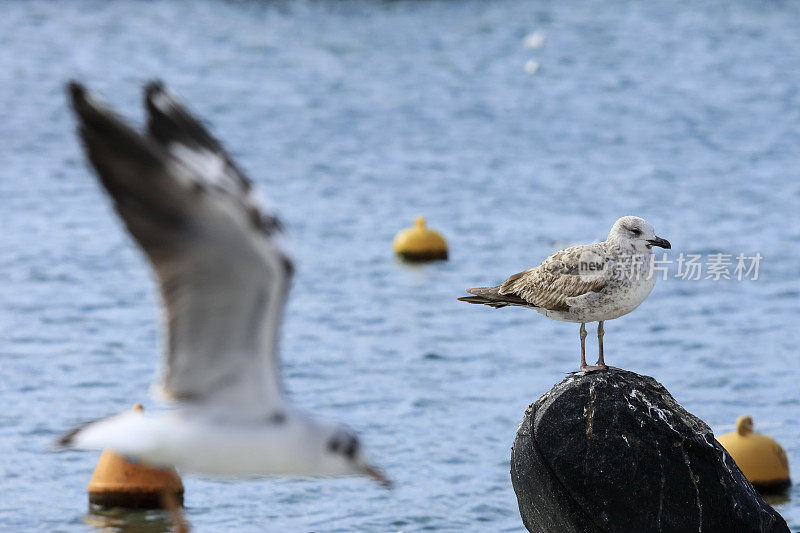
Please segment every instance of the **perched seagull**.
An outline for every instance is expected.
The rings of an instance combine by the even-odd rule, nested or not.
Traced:
[[[389,480],[368,462],[358,438],[343,425],[314,418],[291,404],[284,395],[277,347],[280,324],[293,270],[292,261],[282,245],[283,229],[279,220],[255,201],[251,184],[220,145],[192,115],[157,81],[146,86],[147,133],[135,132],[77,82],[68,86],[86,153],[124,224],[150,261],[157,276],[163,304],[167,338],[162,377],[156,386],[174,408],[160,416],[131,411],[88,423],[62,436],[59,445],[92,450],[108,448],[156,465],[172,465],[187,471],[226,476],[299,475],[366,475],[388,486]]]
[[[513,275],[499,286],[466,289],[473,296],[461,297],[460,301],[497,307],[516,306],[529,307],[554,320],[580,323],[581,355],[581,371],[606,369],[603,351],[604,322],[624,315],[632,311],[644,301],[653,289],[656,279],[653,270],[653,246],[671,249],[669,241],[656,236],[651,225],[643,219],[635,216],[625,216],[615,222],[606,240],[599,243],[572,247],[556,252],[543,261],[541,265]],[[595,366],[586,365],[585,353],[586,323],[599,321],[597,329],[599,356]]]

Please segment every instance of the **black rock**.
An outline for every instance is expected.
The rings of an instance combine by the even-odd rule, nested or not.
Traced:
[[[703,532],[789,532],[782,517],[765,502],[714,437],[711,430],[705,423],[682,408],[662,385],[650,377],[616,369],[604,371],[572,374],[556,385],[527,409],[514,441],[511,462],[511,475],[524,525],[530,532]]]

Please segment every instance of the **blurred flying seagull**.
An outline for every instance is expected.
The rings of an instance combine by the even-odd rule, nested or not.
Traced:
[[[606,240],[599,243],[572,247],[553,253],[538,266],[513,275],[498,286],[466,289],[473,296],[461,297],[460,301],[500,308],[508,306],[519,306],[531,308],[554,320],[580,323],[581,355],[581,371],[605,369],[603,347],[604,321],[614,319],[631,312],[645,300],[655,285],[653,246],[671,249],[669,241],[656,236],[652,226],[642,218],[626,215],[615,222]],[[597,330],[599,357],[594,367],[586,364],[585,353],[586,323],[599,321]]]
[[[279,329],[293,271],[292,261],[282,245],[283,229],[278,217],[262,208],[254,197],[251,182],[243,175],[216,139],[157,81],[145,88],[145,103],[149,118],[145,135],[133,130],[78,83],[68,85],[85,151],[121,219],[151,263],[158,278],[166,323],[167,345],[161,379],[156,388],[175,408],[163,415],[147,415],[135,410],[90,422],[62,436],[60,446],[91,449],[109,448],[156,465],[172,465],[187,471],[226,476],[297,475],[366,475],[388,485],[388,479],[368,462],[357,437],[346,427],[310,416],[287,401],[280,378],[280,363],[277,351]]]

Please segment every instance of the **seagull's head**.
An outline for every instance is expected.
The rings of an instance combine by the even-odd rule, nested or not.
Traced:
[[[387,488],[391,488],[391,482],[382,471],[369,462],[358,437],[351,429],[344,426],[337,426],[332,432],[326,441],[324,455],[329,468],[333,473],[363,475],[371,478]]]
[[[647,252],[654,246],[670,249],[671,245],[668,241],[655,235],[653,227],[645,220],[641,218],[633,216],[626,216],[616,220],[607,239],[624,248],[629,248],[638,252]]]

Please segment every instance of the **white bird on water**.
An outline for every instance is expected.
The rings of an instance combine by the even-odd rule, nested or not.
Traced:
[[[466,289],[472,296],[462,297],[458,300],[495,307],[518,306],[531,308],[554,320],[580,323],[581,355],[581,371],[606,369],[603,350],[604,322],[624,315],[632,311],[646,299],[655,285],[653,246],[671,249],[669,241],[656,236],[652,226],[642,218],[626,215],[615,222],[606,240],[599,243],[572,247],[556,252],[543,261],[541,265],[513,275],[499,286]],[[587,365],[585,355],[586,322],[596,322],[597,327],[599,359],[594,366]]]
[[[109,448],[155,465],[171,465],[183,470],[223,476],[304,475],[366,475],[388,486],[389,480],[368,461],[358,438],[341,424],[318,419],[293,406],[283,394],[278,353],[279,329],[293,271],[292,261],[282,246],[283,228],[274,214],[264,211],[253,196],[251,184],[219,144],[157,81],[146,86],[147,130],[144,135],[132,129],[77,83],[70,84],[71,101],[80,123],[79,132],[88,157],[123,222],[153,266],[158,279],[165,317],[167,344],[159,390],[174,408],[164,414],[154,415],[131,411],[88,423],[62,436],[59,445],[87,449]]]

